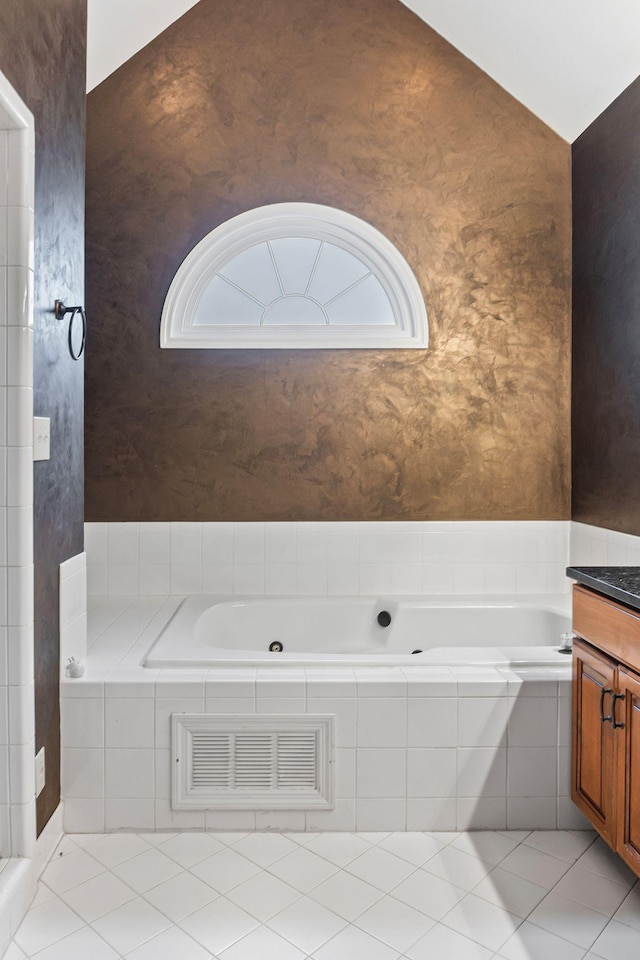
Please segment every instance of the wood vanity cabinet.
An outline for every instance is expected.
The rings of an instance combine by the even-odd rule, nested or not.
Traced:
[[[572,799],[605,840],[640,877],[640,612],[580,586],[575,586],[573,596],[573,628],[578,637],[573,646],[572,765]]]

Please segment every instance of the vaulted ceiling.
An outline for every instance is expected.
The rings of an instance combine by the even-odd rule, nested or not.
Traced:
[[[640,74],[640,3],[636,0],[456,0],[402,0],[402,2],[570,143]],[[88,89],[92,89],[190,8],[198,0],[89,0]]]

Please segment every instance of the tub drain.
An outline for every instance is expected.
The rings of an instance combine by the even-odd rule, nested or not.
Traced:
[[[419,649],[416,649],[412,651],[412,655],[419,654],[423,653],[423,650]]]
[[[273,641],[269,646],[269,652],[283,652],[283,644],[278,641]]]

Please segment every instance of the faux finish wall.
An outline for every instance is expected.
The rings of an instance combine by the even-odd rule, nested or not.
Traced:
[[[638,319],[640,311],[640,80],[635,81],[589,128],[573,145],[574,254],[573,413],[573,519],[636,535],[640,534],[640,327]]]
[[[88,104],[88,299],[91,323],[87,362],[86,427],[86,515],[88,520],[566,519],[569,509],[570,147],[396,0],[235,0],[203,0],[89,95]],[[368,220],[397,244],[421,282],[430,318],[429,351],[161,351],[158,346],[160,314],[167,289],[184,255],[217,224],[256,205],[293,200],[329,203]]]
[[[38,801],[38,827],[40,831],[58,805],[60,794],[58,564],[83,550],[83,363],[73,363],[68,354],[65,327],[51,315],[55,298],[81,304],[84,293],[84,165],[86,0],[2,0],[0,7],[0,68],[32,111],[36,128],[34,389],[34,414],[51,418],[51,461],[35,464],[35,580],[36,748],[46,746],[47,784]]]

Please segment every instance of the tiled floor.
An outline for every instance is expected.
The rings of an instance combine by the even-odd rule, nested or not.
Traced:
[[[640,888],[631,872],[590,832],[483,832],[456,834],[401,833],[381,834],[149,834],[75,835],[64,838],[44,872],[36,898],[6,956],[11,960],[212,960],[430,960],[444,956],[449,960],[580,960],[584,958],[635,960],[640,956]]]

